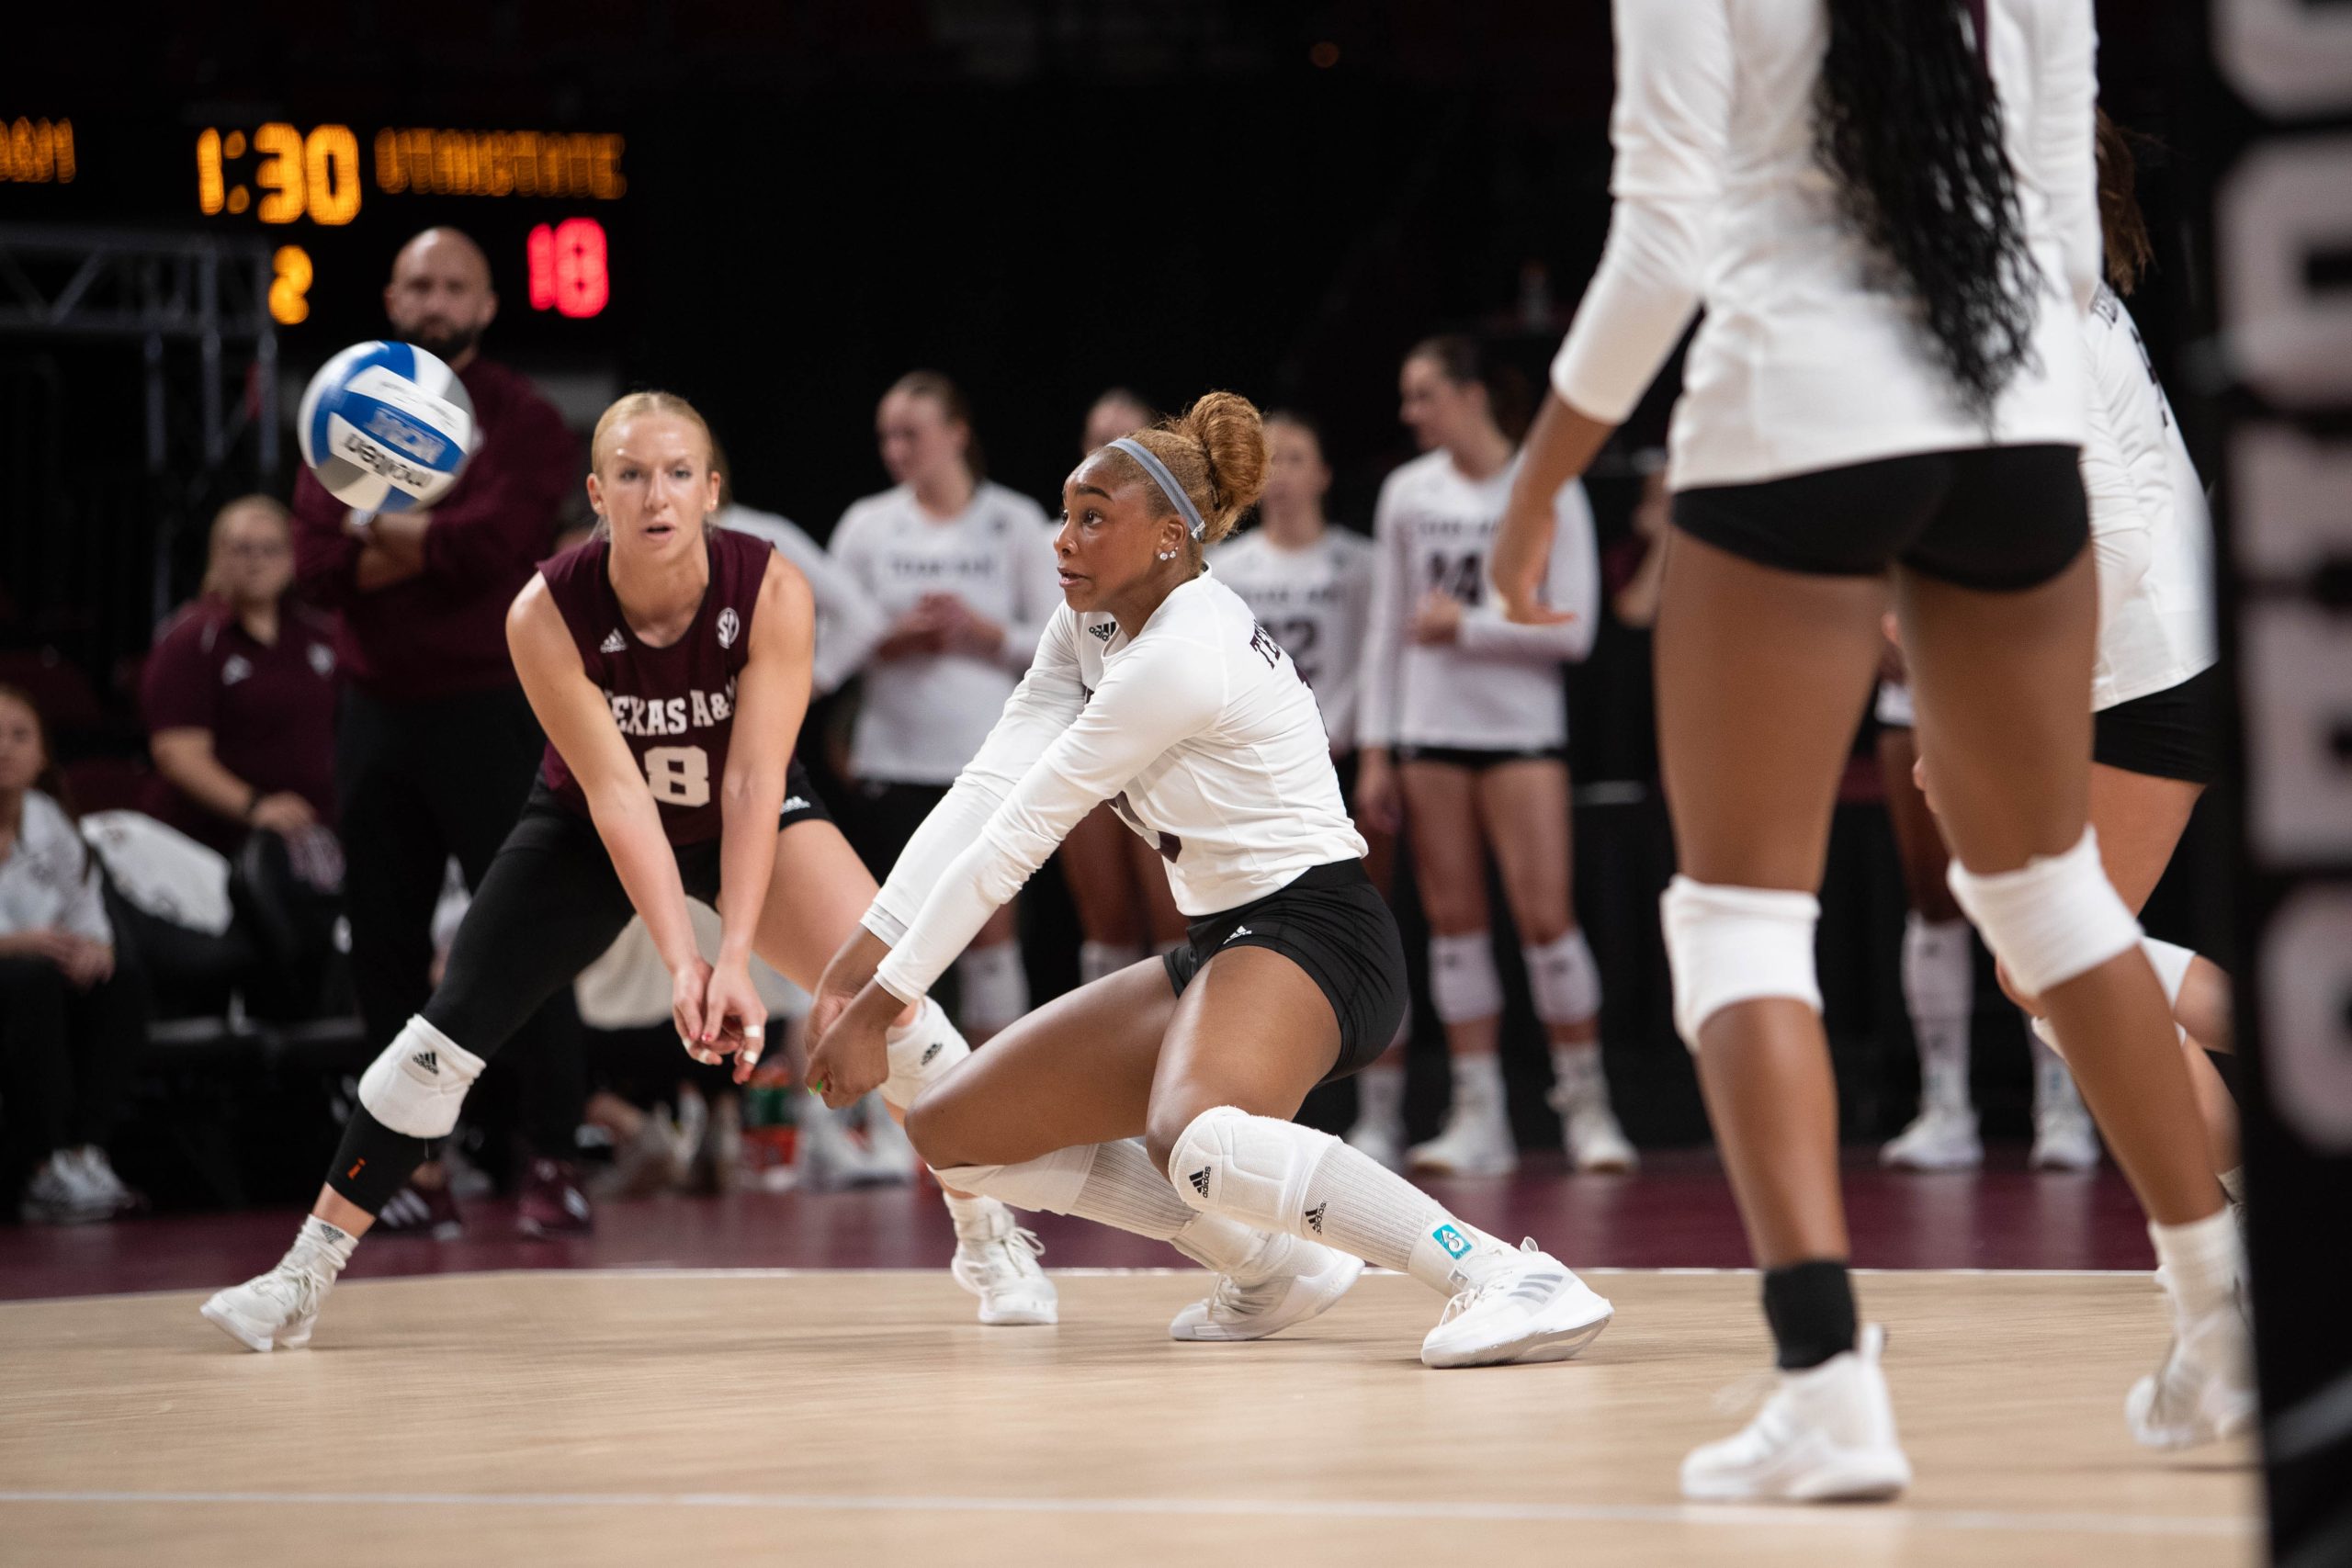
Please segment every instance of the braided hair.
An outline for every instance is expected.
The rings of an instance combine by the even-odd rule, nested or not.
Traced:
[[[2027,246],[2016,178],[2006,152],[1998,98],[1984,59],[1985,0],[1826,0],[1828,43],[1814,103],[1815,155],[1838,183],[1841,209],[1873,248],[1890,261],[1918,305],[1934,353],[1967,412],[1987,424],[2001,389],[2033,358],[2034,294],[2041,276]]]

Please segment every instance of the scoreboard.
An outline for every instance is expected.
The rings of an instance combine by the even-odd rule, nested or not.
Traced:
[[[381,293],[397,249],[421,229],[443,224],[464,230],[484,248],[502,302],[497,335],[511,346],[598,352],[611,344],[628,292],[625,236],[629,203],[628,137],[612,125],[560,129],[367,122],[343,118],[217,114],[169,122],[0,103],[0,222],[28,220],[252,234],[271,243],[270,310],[289,349],[326,351],[382,331]]]

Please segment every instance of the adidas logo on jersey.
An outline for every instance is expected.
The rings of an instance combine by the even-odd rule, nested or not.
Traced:
[[[614,628],[599,646],[599,652],[605,654],[616,654],[626,651],[627,642],[624,634],[617,628]]]
[[[437,1055],[435,1051],[428,1049],[415,1054],[410,1059],[423,1068],[426,1073],[438,1075]]]
[[[1323,1233],[1323,1220],[1328,1208],[1328,1202],[1319,1204],[1306,1212],[1304,1218],[1312,1230],[1318,1235]]]
[[[1089,633],[1105,645],[1115,635],[1117,628],[1115,621],[1112,621],[1090,626]]]
[[[1190,1175],[1188,1179],[1198,1194],[1204,1198],[1209,1194],[1211,1168],[1204,1167]]]

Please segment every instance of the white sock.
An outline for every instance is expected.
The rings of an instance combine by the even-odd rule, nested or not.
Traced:
[[[1200,1213],[1182,1201],[1137,1138],[1091,1145],[1080,1145],[1012,1166],[951,1168],[937,1173],[944,1183],[968,1190],[989,1192],[1018,1207],[1069,1214],[1170,1244],[1185,1256],[1216,1271],[1248,1277],[1253,1267],[1261,1269],[1257,1278],[1270,1277],[1287,1255],[1287,1249],[1266,1250],[1263,1235],[1220,1215]]]
[[[2149,1229],[2178,1324],[2189,1323],[2235,1303],[2235,1290],[2243,1270],[2242,1242],[2233,1216],[2226,1206],[2206,1219],[2177,1225],[2150,1224]]]
[[[1436,1200],[1329,1134],[1221,1106],[1196,1117],[1172,1149],[1170,1169],[1182,1201],[1204,1212],[1222,1214],[1253,1229],[1283,1231],[1340,1249],[1378,1266],[1397,1269],[1448,1295],[1490,1271],[1513,1255],[1503,1243],[1456,1219]]]
[[[315,1215],[306,1216],[296,1240],[285,1257],[284,1263],[332,1283],[350,1260],[359,1238]]]
[[[1080,985],[1087,984],[1121,971],[1142,960],[1146,952],[1141,944],[1114,943],[1091,941],[1081,942],[1079,953],[1079,973]]]
[[[2070,1108],[2078,1112],[2085,1111],[2079,1091],[2064,1061],[2048,1043],[2030,1031],[2029,1043],[2035,1067],[2034,1090],[2034,1109],[2037,1116]]]
[[[1406,1088],[1406,1069],[1400,1065],[1376,1062],[1355,1076],[1359,1104],[1357,1120],[1363,1123],[1391,1128],[1401,1125],[1403,1102]]]
[[[1498,1053],[1487,1053],[1474,1055],[1454,1055],[1450,1061],[1454,1106],[1457,1111],[1466,1107],[1493,1108],[1499,1111],[1505,1101],[1504,1077]]]
[[[975,1030],[992,1032],[1010,1025],[1028,1011],[1029,997],[1027,979],[1017,942],[1006,942],[987,946],[968,948],[956,963],[965,1022]]]
[[[1609,1091],[1599,1042],[1555,1043],[1550,1052],[1559,1108],[1564,1111],[1574,1106],[1595,1101],[1605,1109],[1609,1102]]]
[[[1903,987],[1920,1059],[1923,1110],[1970,1111],[1970,1028],[1973,1001],[1973,958],[1969,924],[1963,919],[1931,921],[1915,911],[1907,918],[1902,957]]]
[[[1014,1223],[1010,1210],[999,1200],[982,1195],[965,1197],[942,1194],[959,1242],[979,1244],[1001,1238],[1013,1228]]]

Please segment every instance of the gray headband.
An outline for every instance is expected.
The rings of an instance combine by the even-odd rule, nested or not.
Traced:
[[[1109,446],[1123,451],[1136,461],[1163,491],[1187,523],[1192,537],[1204,539],[1205,525],[1202,516],[1186,492],[1165,466],[1147,447],[1131,438],[1122,437],[1108,443]]]

